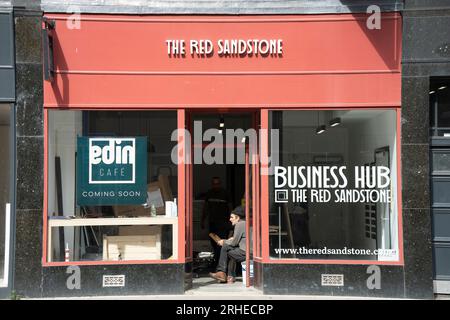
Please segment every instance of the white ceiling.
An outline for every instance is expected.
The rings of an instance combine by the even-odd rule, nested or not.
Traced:
[[[358,122],[370,119],[379,115],[386,111],[387,110],[351,110],[347,111],[344,111],[340,116],[342,120],[348,123]]]

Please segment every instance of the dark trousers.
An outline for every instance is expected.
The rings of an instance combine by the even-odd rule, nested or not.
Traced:
[[[219,261],[218,265],[216,270],[224,272],[231,276],[236,277],[236,264],[245,261],[246,257],[246,252],[236,247],[232,247],[227,244],[224,244],[221,249]]]
[[[214,240],[210,239],[211,246],[213,247],[214,257],[214,259],[212,267],[215,269],[216,269],[218,264],[221,248]]]
[[[212,267],[215,269],[217,268],[222,247],[217,244],[214,240],[210,239],[210,242],[214,252],[214,262]],[[222,239],[228,239],[229,237],[229,230],[225,227],[211,227],[211,225],[209,229],[210,231],[208,232],[212,232],[216,234]]]

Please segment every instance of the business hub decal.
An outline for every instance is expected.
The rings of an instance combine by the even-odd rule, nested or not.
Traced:
[[[289,167],[276,166],[274,171],[275,187],[275,203],[326,203],[330,202],[341,203],[391,203],[392,199],[390,169],[384,166],[355,166],[351,171],[345,166],[287,166]]]
[[[146,202],[147,194],[146,188],[147,172],[147,137],[78,137],[77,142],[77,205],[117,205],[142,204]]]

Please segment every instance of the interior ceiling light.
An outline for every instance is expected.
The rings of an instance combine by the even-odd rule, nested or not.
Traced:
[[[319,125],[320,121],[320,113],[318,110],[317,115],[317,119],[318,127],[316,129],[316,134],[321,134],[326,131],[326,126],[324,125]]]
[[[341,118],[338,117],[333,119],[329,122],[329,124],[331,127],[335,127],[341,124]]]
[[[438,90],[443,90],[447,88],[448,87],[444,85],[444,86],[439,87]]]
[[[221,115],[220,120],[219,127],[222,128],[224,127],[224,117],[222,116]]]
[[[433,90],[429,92],[430,95],[435,93],[436,91]]]
[[[326,131],[326,127],[325,125],[322,125],[318,126],[316,130],[316,134],[321,134]]]

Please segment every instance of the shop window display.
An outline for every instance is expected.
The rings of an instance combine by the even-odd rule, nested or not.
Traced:
[[[357,260],[399,261],[398,240],[397,173],[397,151],[396,110],[342,110],[304,111],[272,111],[269,118],[270,128],[279,130],[278,148],[272,148],[272,153],[278,153],[278,165],[274,167],[269,176],[269,223],[270,257],[274,259]]]
[[[173,111],[58,111],[49,110],[48,115],[47,158],[47,179],[48,183],[47,198],[47,262],[89,261],[132,261],[177,259],[178,212],[177,207],[177,166],[171,162],[171,153],[177,142],[171,140],[172,133],[177,127],[177,113]]]

